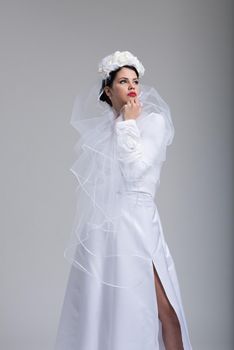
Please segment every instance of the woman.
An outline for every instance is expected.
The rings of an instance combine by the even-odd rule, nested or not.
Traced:
[[[76,214],[70,240],[63,255],[72,264],[60,319],[55,348],[61,350],[191,350],[191,345],[180,293],[179,285],[173,260],[165,240],[159,215],[154,198],[159,185],[161,167],[166,158],[166,147],[172,142],[174,131],[169,109],[154,88],[139,83],[145,69],[140,61],[128,51],[117,51],[101,60],[98,71],[103,75],[101,89],[98,81],[87,97],[79,95],[74,105],[71,122],[81,135],[76,147],[78,157],[71,169],[78,181]]]

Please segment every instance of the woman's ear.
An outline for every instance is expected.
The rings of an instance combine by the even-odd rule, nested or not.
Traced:
[[[111,91],[109,87],[107,85],[104,89],[105,92],[108,97],[111,98],[111,94],[112,96]]]

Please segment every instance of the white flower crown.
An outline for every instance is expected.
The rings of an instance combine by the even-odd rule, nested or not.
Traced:
[[[98,72],[102,74],[103,79],[105,79],[109,77],[110,72],[116,69],[125,65],[130,65],[134,66],[137,70],[139,74],[139,77],[143,76],[145,69],[140,61],[139,61],[137,57],[132,55],[129,51],[125,51],[119,52],[121,51],[115,51],[114,53],[103,58],[98,67]]]

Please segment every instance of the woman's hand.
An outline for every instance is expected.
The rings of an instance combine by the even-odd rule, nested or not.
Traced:
[[[131,97],[127,103],[121,108],[120,113],[124,114],[123,115],[124,120],[132,119],[136,119],[139,115],[141,111],[141,104],[138,98],[139,97]]]

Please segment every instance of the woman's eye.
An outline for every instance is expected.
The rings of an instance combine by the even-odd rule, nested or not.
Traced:
[[[139,81],[137,80],[135,80],[134,83],[139,84]],[[120,83],[125,82],[127,81],[125,80],[121,80]]]

